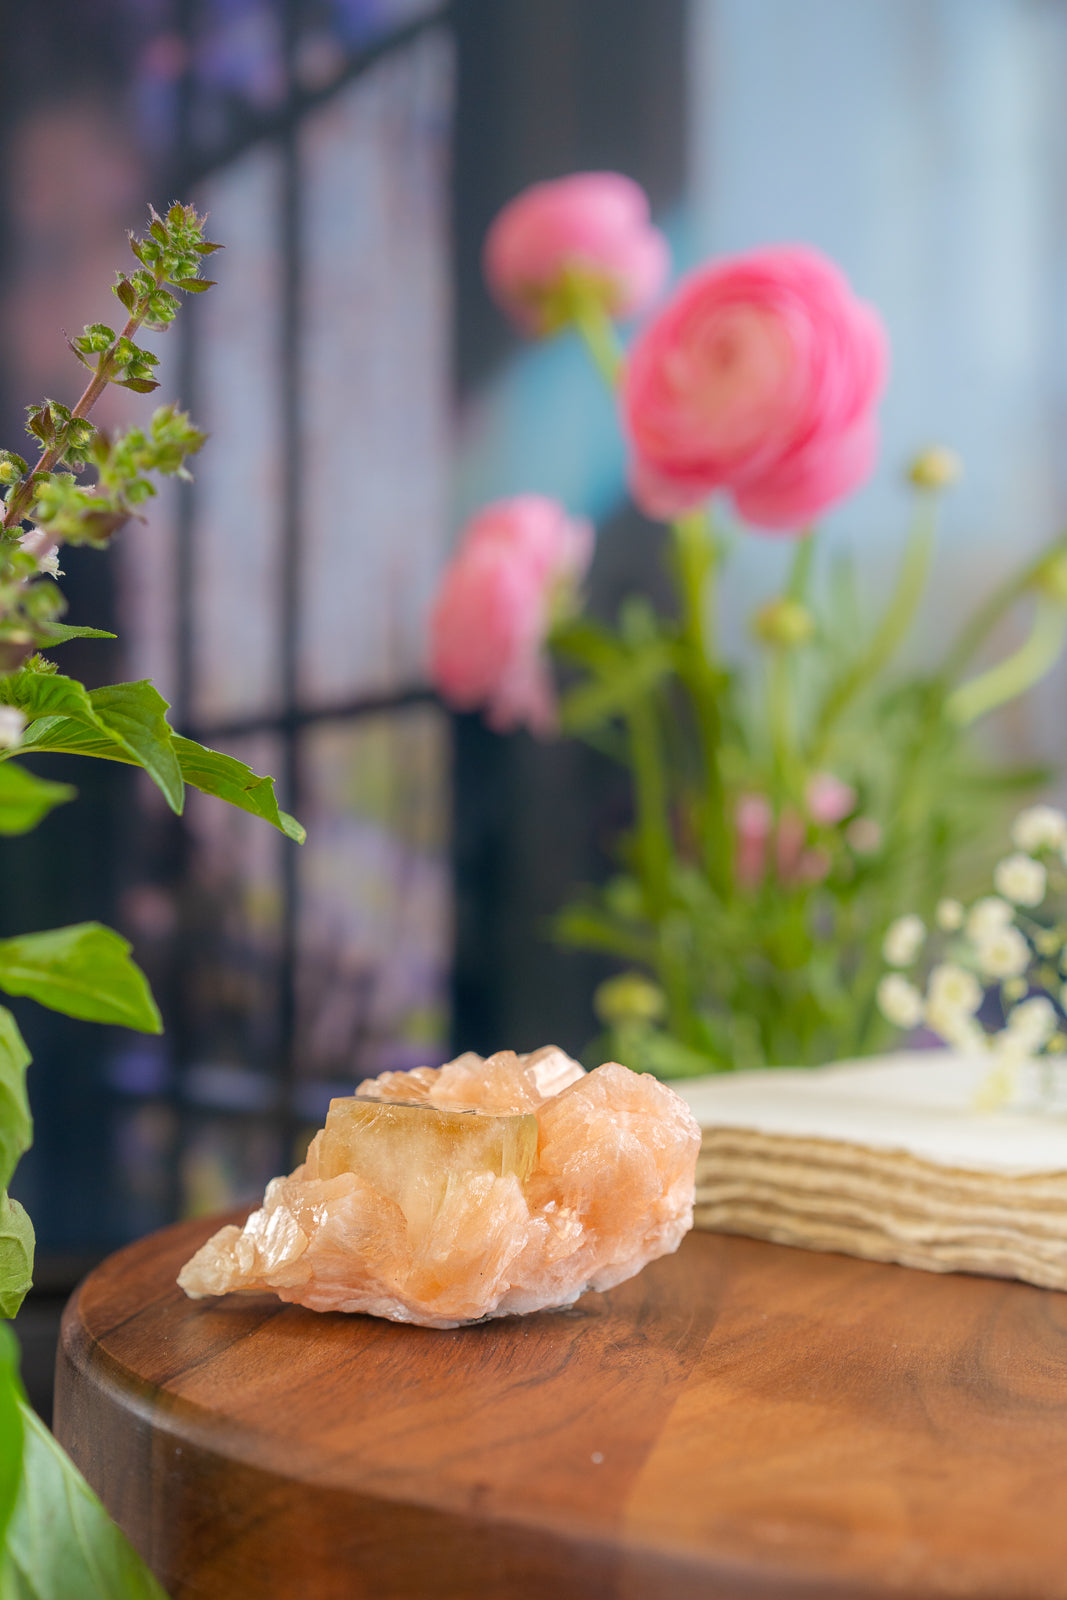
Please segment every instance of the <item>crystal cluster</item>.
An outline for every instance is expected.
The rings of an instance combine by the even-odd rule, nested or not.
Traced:
[[[387,1074],[362,1085],[359,1096],[332,1100],[324,1128],[313,1139],[303,1166],[269,1184],[263,1205],[242,1227],[224,1226],[186,1264],[177,1281],[191,1298],[243,1290],[267,1290],[316,1310],[362,1312],[443,1329],[487,1317],[569,1305],[587,1288],[606,1289],[637,1273],[648,1261],[673,1251],[691,1225],[699,1129],[683,1099],[655,1079],[611,1062],[588,1073],[554,1046],[523,1056],[506,1050],[487,1059],[469,1053],[442,1067]]]

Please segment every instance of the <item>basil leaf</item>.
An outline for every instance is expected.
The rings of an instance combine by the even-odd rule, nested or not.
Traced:
[[[27,996],[42,1004],[76,1018],[120,1025],[150,1033],[162,1033],[162,1023],[144,975],[130,958],[131,945],[115,932],[93,921],[63,928],[23,935],[0,941],[0,988],[11,994]]]

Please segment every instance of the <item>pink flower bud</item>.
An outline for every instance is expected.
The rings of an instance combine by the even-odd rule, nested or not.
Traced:
[[[540,735],[550,733],[556,724],[555,701],[544,653],[544,643],[556,610],[570,604],[592,557],[593,535],[589,522],[569,517],[561,505],[545,497],[529,495],[494,503],[470,521],[441,583],[430,618],[430,677],[445,700],[459,710],[485,706],[491,726],[502,731],[524,725]]]
[[[669,271],[669,250],[663,234],[650,223],[648,198],[638,184],[618,173],[592,172],[535,184],[507,204],[492,223],[486,238],[483,263],[486,280],[494,297],[524,330],[533,334],[550,333],[569,319],[565,296],[568,278],[600,297],[609,316],[625,319],[647,308],[660,292]]]
[[[738,800],[735,817],[736,843],[735,873],[738,884],[744,888],[756,888],[762,880],[766,869],[767,850],[773,827],[773,814],[769,802],[762,794],[744,795]]]
[[[820,773],[813,776],[807,785],[805,797],[809,815],[813,821],[822,826],[834,826],[850,814],[854,809],[857,802],[857,794],[854,788],[830,773]]]
[[[783,808],[779,819],[775,843],[776,867],[779,879],[785,884],[793,884],[799,880],[806,837],[806,828],[803,818],[793,807]]]
[[[759,529],[795,531],[866,480],[876,454],[875,406],[884,385],[888,359],[887,339],[876,311],[855,297],[841,271],[815,250],[802,246],[779,246],[716,262],[691,274],[633,346],[624,376],[622,399],[624,423],[632,449],[631,485],[637,502],[653,517],[669,517],[703,502],[715,489],[730,492],[739,514]]]

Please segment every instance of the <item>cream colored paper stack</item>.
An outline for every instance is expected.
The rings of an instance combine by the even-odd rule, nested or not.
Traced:
[[[805,1070],[781,1069],[716,1076],[677,1085],[704,1131],[696,1178],[696,1226],[937,1271],[967,1271],[1016,1278],[1039,1285],[1067,1290],[1067,1108],[1040,1109],[1035,1067],[1026,1067],[1015,1105],[993,1112],[975,1109],[977,1090],[989,1072],[988,1062],[931,1050]]]

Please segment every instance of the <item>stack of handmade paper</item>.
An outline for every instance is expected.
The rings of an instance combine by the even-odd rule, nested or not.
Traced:
[[[1040,1104],[1035,1066],[1026,1068],[1015,1104],[993,1111],[976,1108],[990,1062],[929,1050],[813,1069],[756,1071],[706,1078],[679,1086],[703,1130],[696,1182],[695,1226],[938,1271],[968,1271],[1011,1277],[1049,1287],[1067,1289],[1067,1111]]]

